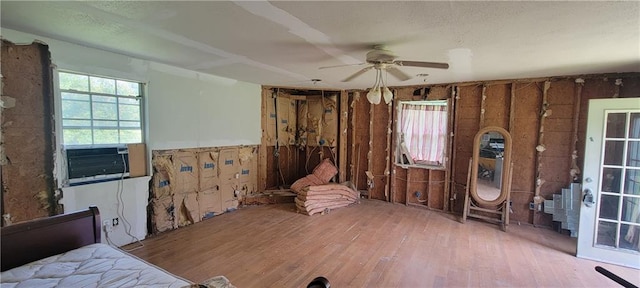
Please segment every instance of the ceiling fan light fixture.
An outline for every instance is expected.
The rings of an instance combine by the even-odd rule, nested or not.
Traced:
[[[380,88],[377,86],[373,88],[367,93],[367,98],[370,103],[373,104],[378,104],[381,102],[381,98],[382,94]]]
[[[391,90],[387,87],[385,86],[382,93],[382,97],[384,98],[385,102],[387,105],[391,102],[393,98],[393,94]]]

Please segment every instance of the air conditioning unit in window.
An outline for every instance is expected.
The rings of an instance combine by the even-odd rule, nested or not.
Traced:
[[[127,145],[117,147],[95,148],[68,148],[65,150],[67,163],[67,177],[71,186],[81,184],[111,180],[129,176],[129,158]]]

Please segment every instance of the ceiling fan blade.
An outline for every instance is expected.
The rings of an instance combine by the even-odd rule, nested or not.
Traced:
[[[358,66],[368,64],[366,63],[359,63],[355,64],[345,64],[339,65],[327,66],[319,67],[318,69],[336,68],[341,67],[354,66]]]
[[[373,66],[368,66],[370,67],[366,67],[360,70],[348,77],[341,81],[344,82],[348,82],[360,76],[369,70],[373,68]]]
[[[448,69],[450,64],[446,63],[432,62],[412,61],[396,60],[394,63],[401,66],[411,66],[418,67],[431,68],[444,69]]]
[[[395,67],[389,67],[385,70],[394,77],[401,81],[405,81],[411,79],[411,76],[398,69]]]

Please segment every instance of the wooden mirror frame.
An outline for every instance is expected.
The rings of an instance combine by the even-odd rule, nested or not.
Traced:
[[[474,138],[473,155],[471,165],[471,178],[469,192],[473,200],[480,205],[485,206],[496,206],[500,205],[507,200],[510,189],[510,171],[509,167],[511,162],[512,140],[510,133],[508,131],[500,127],[490,126],[480,129],[477,133]],[[497,132],[501,134],[504,140],[503,166],[505,165],[502,170],[502,183],[500,189],[500,194],[496,199],[489,201],[483,199],[478,195],[477,190],[478,167],[479,159],[480,145],[482,136],[489,132]]]

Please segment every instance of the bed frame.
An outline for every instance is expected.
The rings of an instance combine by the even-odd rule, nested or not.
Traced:
[[[0,228],[1,244],[1,271],[5,271],[25,264],[91,244],[101,242],[101,232],[100,217],[98,208],[92,206],[85,210],[20,223]]]

